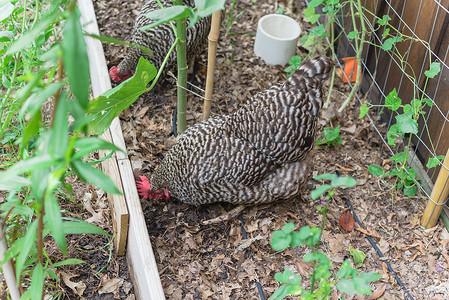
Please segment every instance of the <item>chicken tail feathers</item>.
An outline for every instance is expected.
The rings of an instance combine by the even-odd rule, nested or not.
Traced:
[[[323,56],[307,61],[299,66],[294,76],[299,76],[301,75],[307,78],[317,78],[323,80],[329,77],[331,73],[334,63],[329,57]]]

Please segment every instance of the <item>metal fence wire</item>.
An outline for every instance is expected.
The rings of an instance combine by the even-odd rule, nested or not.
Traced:
[[[410,0],[400,1],[378,0],[360,0],[361,7],[353,4],[352,11],[346,5],[339,13],[334,23],[334,33],[337,38],[334,44],[336,59],[341,68],[344,68],[343,58],[354,57],[357,51],[356,42],[351,32],[362,32],[361,21],[354,23],[351,19],[352,15],[362,16],[367,33],[364,37],[365,41],[361,55],[361,82],[359,93],[355,93],[355,98],[361,106],[367,100],[373,105],[382,105],[371,108],[377,109],[375,114],[366,115],[373,128],[373,134],[377,134],[383,142],[382,150],[392,156],[403,152],[410,136],[411,140],[407,162],[417,175],[411,177],[416,185],[418,194],[424,195],[430,200],[421,224],[427,228],[434,226],[447,201],[448,173],[448,165],[443,162],[449,147],[449,100],[449,66],[449,31],[447,30],[449,22],[449,0]],[[393,111],[384,108],[388,94],[395,89],[403,105],[408,104],[414,105],[413,99],[423,99],[427,104],[419,118],[417,130],[406,135],[402,144],[389,144],[387,132],[378,127],[380,117],[390,129],[397,121],[397,116],[404,113],[403,108]],[[438,63],[440,70],[432,79],[426,75],[432,63]],[[432,168],[425,167],[433,159],[438,159],[437,166]],[[393,41],[391,48],[385,45],[390,37]],[[321,23],[326,23],[326,19],[320,18]],[[380,20],[387,20],[388,24],[384,24]],[[414,172],[406,168],[405,172]],[[312,1],[306,0],[307,5]]]

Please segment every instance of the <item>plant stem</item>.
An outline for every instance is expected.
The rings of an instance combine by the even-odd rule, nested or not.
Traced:
[[[40,262],[43,266],[43,227],[44,229],[43,221],[43,217],[45,213],[44,209],[44,205],[43,201],[39,204],[40,206],[37,213],[38,218],[37,233],[36,231],[37,258],[39,264]]]
[[[172,53],[179,42],[179,39],[176,39],[174,43],[169,50],[160,67],[157,74],[153,80],[152,84],[146,90],[146,92],[150,91],[155,85],[160,77],[164,69],[164,68],[168,61],[171,54]]]
[[[177,91],[178,98],[177,105],[177,131],[180,135],[185,131],[186,127],[186,105],[187,93],[186,89],[187,85],[187,70],[186,47],[186,18],[176,20],[177,36],[179,41],[176,47],[177,57],[178,76]],[[173,5],[183,5],[182,0],[173,0]]]
[[[335,192],[335,190],[331,189],[328,193],[325,200],[326,204],[324,206],[321,211],[322,213],[322,219],[320,227],[320,234],[318,242],[315,246],[313,250],[314,253],[317,253],[321,243],[321,239],[323,232],[325,224],[325,222],[327,214],[327,208],[328,202]],[[311,290],[310,290],[313,294],[314,289],[316,270],[316,266],[317,262],[315,261],[314,260],[313,271],[311,278]]]
[[[347,98],[338,110],[338,112],[342,112],[347,106],[351,101],[361,82],[361,75],[362,71],[361,57],[365,40],[366,29],[362,9],[361,1],[357,0],[357,4],[350,2],[351,16],[354,30],[357,26],[355,18],[355,14],[353,5],[357,5],[358,11],[359,11],[361,30],[359,42],[361,44],[355,43],[356,48],[357,70],[356,82],[355,82],[353,87]]]
[[[327,99],[324,105],[323,104],[323,109],[327,109],[329,106],[331,98],[332,91],[334,83],[336,70],[336,68],[334,65],[331,77],[331,80],[327,97]],[[330,42],[331,46],[330,46],[332,54],[332,58],[336,57],[335,56],[334,41],[334,20],[335,16],[334,16],[329,20],[330,24],[330,32],[331,30]]]

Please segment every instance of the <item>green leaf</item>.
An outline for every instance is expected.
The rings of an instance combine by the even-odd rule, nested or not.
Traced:
[[[407,156],[407,152],[405,151],[403,152],[401,152],[394,155],[390,158],[391,161],[398,162],[404,162],[406,160]]]
[[[412,108],[410,104],[406,104],[405,106],[404,104],[403,111],[403,112],[407,114],[408,113],[412,113]]]
[[[269,300],[281,300],[288,296],[289,294],[287,289],[288,285],[283,285],[276,289],[275,292],[270,296]]]
[[[206,17],[219,10],[223,10],[224,9],[225,1],[227,0],[217,0],[213,1],[199,0],[195,0],[195,6],[198,10],[197,11],[198,16],[202,17]]]
[[[312,0],[308,3],[308,7],[316,7],[320,5],[325,1],[323,0]]]
[[[89,81],[90,77],[89,70],[89,63],[84,39],[80,22],[80,14],[78,8],[75,8],[67,20],[64,28],[64,32],[62,42],[64,67],[73,93],[81,104],[83,108],[87,108],[89,92]]]
[[[292,240],[292,238],[290,234],[286,234],[285,232],[281,231],[274,231],[270,242],[272,247],[275,251],[281,251],[287,249],[290,244]]]
[[[394,146],[395,146],[395,143],[398,137],[398,136],[402,136],[402,134],[399,130],[398,128],[398,124],[393,124],[390,128],[387,133],[388,144]]]
[[[410,111],[410,113],[406,113],[399,115],[395,116],[397,123],[396,122],[397,128],[400,133],[410,133],[417,134],[418,132],[418,125],[417,120],[413,119],[413,115]]]
[[[403,192],[405,196],[410,197],[415,197],[416,195],[416,186],[412,186],[410,187],[404,187],[404,188]]]
[[[425,103],[430,107],[434,106],[434,104],[435,104],[433,100],[426,98],[424,98],[421,100]]]
[[[109,127],[114,118],[136,101],[137,99],[142,93],[147,92],[146,86],[155,76],[157,71],[154,65],[150,64],[148,60],[141,57],[137,66],[135,75],[122,83],[118,86],[110,90],[93,100],[89,102],[88,109],[88,114],[93,116],[93,120],[89,123],[89,132],[93,134],[101,134]]]
[[[54,4],[49,8],[45,10],[48,11],[42,16],[41,20],[38,21],[31,30],[22,35],[8,50],[5,54],[13,54],[19,51],[28,46],[37,38],[39,34],[43,31],[56,19],[63,13],[59,8],[59,2],[58,2]]]
[[[10,16],[14,9],[14,5],[10,3],[6,3],[6,4],[0,7],[0,21],[2,21]]]
[[[108,193],[117,194],[122,194],[115,185],[113,181],[99,169],[90,166],[90,165],[79,160],[71,162],[72,166],[79,178],[86,182],[89,182]]]
[[[16,175],[2,176],[2,174],[7,172],[0,172],[0,190],[9,191],[17,191],[21,188],[25,186],[29,186],[31,183],[29,179],[19,176]]]
[[[370,165],[369,167],[368,165],[368,170],[372,175],[376,176],[380,176],[384,175],[384,169],[379,166],[375,165]]]
[[[324,38],[328,36],[329,36],[329,34],[326,30],[323,24],[319,24],[321,25],[315,27],[310,30],[309,35],[313,37],[317,37]]]
[[[80,149],[72,156],[72,160],[76,160],[81,158],[89,154],[94,151],[101,150],[105,150],[118,151],[125,152],[119,148],[115,145],[99,138],[93,137],[83,137],[85,138],[80,138],[76,140],[74,144],[74,148]]]
[[[347,279],[341,279],[337,284],[337,289],[341,292],[342,292],[346,293],[350,295],[354,295],[356,292],[355,286],[353,280]]]
[[[192,8],[184,6],[170,6],[172,7],[161,8],[163,9],[155,10],[151,11],[146,14],[145,13],[145,17],[156,21],[146,26],[141,27],[140,30],[143,31],[153,28],[161,24],[165,23],[179,19],[186,19],[195,14]],[[190,22],[189,26],[194,26],[193,22]]]
[[[391,20],[391,18],[387,15],[385,15],[381,18],[383,19],[378,19],[377,22],[379,25],[387,25],[389,20]]]
[[[426,165],[427,168],[433,168],[441,164],[441,160],[442,160],[446,157],[443,155],[439,155],[441,156],[431,157],[430,157]]]
[[[356,277],[357,275],[357,271],[351,267],[351,263],[350,263],[349,259],[346,259],[341,266],[339,270],[336,275],[338,277],[343,278]]]
[[[386,107],[393,111],[396,111],[401,105],[401,99],[398,97],[397,92],[395,87],[387,96],[385,100],[385,103]]]
[[[315,252],[317,253],[312,252],[308,252],[303,258],[305,262],[316,261],[317,261],[324,264],[328,264],[329,262],[329,261],[326,255],[320,252]]]
[[[354,287],[358,293],[362,294],[363,295],[369,295],[372,293],[370,285],[364,280],[358,277],[353,279]]]
[[[41,111],[39,110],[29,121],[25,128],[25,129],[20,141],[20,154],[27,145],[31,138],[33,138],[39,131],[42,120]]]
[[[347,36],[349,40],[350,39],[351,40],[357,38],[358,34],[358,32],[356,31],[353,31],[349,32]]]
[[[350,253],[353,258],[354,262],[355,265],[360,266],[362,265],[366,257],[366,254],[363,252],[359,250],[355,249],[351,247],[350,248]]]
[[[69,134],[67,108],[67,102],[62,93],[60,97],[56,111],[53,125],[49,133],[49,145],[52,145],[48,149],[49,154],[55,159],[60,159],[64,157],[68,146]]]
[[[293,74],[297,69],[300,65],[302,61],[302,59],[300,56],[296,55],[295,55],[291,57],[289,61],[289,66],[283,70],[286,72],[290,72]]]
[[[312,200],[315,200],[332,188],[332,186],[327,184],[322,185],[318,186],[315,190],[311,191],[311,196]]]
[[[387,51],[391,50],[396,42],[401,42],[402,40],[403,39],[399,36],[394,38],[393,37],[386,39],[383,43],[381,47],[382,50]]]
[[[37,220],[35,220],[27,229],[24,236],[20,239],[22,247],[21,248],[16,260],[16,279],[18,284],[19,282],[20,276],[24,267],[25,262],[28,258],[28,255],[33,247],[35,248],[36,246],[35,242],[36,240]]]
[[[62,224],[62,217],[59,204],[57,200],[53,194],[50,194],[45,200],[44,204],[45,208],[45,217],[48,226],[52,234],[53,238],[65,256],[67,253],[67,245],[65,235]]]
[[[329,146],[333,146],[338,145],[342,143],[341,139],[339,135],[340,129],[340,125],[333,129],[330,127],[326,127],[322,132],[321,130],[320,136],[317,140],[317,145],[323,145],[325,144]]]
[[[320,229],[316,227],[311,228],[308,226],[304,226],[299,230],[299,234],[298,236],[303,242],[303,243],[310,247],[317,244],[320,238]]]
[[[425,76],[429,78],[433,78],[440,72],[441,68],[441,64],[438,62],[432,62],[429,67],[429,70],[428,70],[424,72]]]
[[[304,244],[302,239],[301,238],[301,234],[298,232],[293,231],[290,233],[291,239],[291,241],[289,245],[292,248],[299,246],[303,244]]]
[[[383,277],[379,274],[374,272],[367,272],[365,273],[361,273],[358,277],[366,282],[373,282],[381,279]]]
[[[338,187],[344,187],[351,188],[357,185],[358,183],[359,182],[355,179],[351,177],[347,176],[340,176],[333,180],[332,179],[331,185],[333,188]]]
[[[84,261],[79,259],[71,258],[50,265],[51,268],[56,268],[62,266],[71,265],[82,264],[87,263]]]
[[[301,278],[297,275],[292,272],[288,269],[285,269],[283,273],[276,273],[275,276],[275,280],[282,283],[299,285],[301,282]]]
[[[23,160],[15,164],[6,171],[0,173],[0,183],[3,183],[7,181],[17,175],[28,172],[32,170],[47,168],[53,165],[54,163],[53,159],[47,154],[37,156]]]
[[[315,9],[314,7],[308,6],[303,12],[304,17],[309,23],[314,24],[319,20],[320,15],[318,14],[316,14]]]
[[[38,300],[42,299],[44,280],[44,275],[43,268],[41,264],[42,263],[37,263],[37,264],[34,268],[32,276],[31,284],[30,289],[31,299],[34,300]]]
[[[97,234],[110,236],[110,235],[100,228],[94,225],[81,220],[76,220],[78,221],[66,221],[62,223],[65,234]]]
[[[385,39],[390,33],[390,28],[385,28],[384,32],[382,34],[382,39]]]
[[[294,230],[295,226],[293,222],[288,222],[290,223],[285,224],[282,229],[283,232],[287,234],[288,234]]]

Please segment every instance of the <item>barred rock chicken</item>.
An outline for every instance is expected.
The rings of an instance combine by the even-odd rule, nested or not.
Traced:
[[[231,115],[215,117],[199,123],[189,128],[168,152],[150,180],[143,176],[138,184],[139,193],[146,199],[167,199],[172,196],[183,202],[196,205],[223,201],[239,204],[266,203],[289,198],[299,194],[302,186],[307,179],[308,167],[307,155],[315,143],[315,129],[322,102],[321,84],[328,77],[333,65],[329,58],[322,57],[309,61],[300,66],[292,77],[285,82],[255,95],[242,107]]]
[[[159,69],[165,57],[175,40],[175,35],[170,24],[166,23],[145,31],[139,29],[154,22],[155,21],[144,16],[149,12],[160,8],[156,0],[148,0],[141,10],[134,25],[132,36],[132,43],[141,45],[151,49],[154,56],[148,57],[140,50],[136,48],[129,48],[126,56],[118,65],[111,68],[109,72],[112,80],[120,82],[127,79],[133,75],[139,59],[142,55],[146,58]],[[187,58],[190,59],[201,53],[206,44],[207,36],[210,30],[211,17],[202,18],[191,28],[187,28],[186,36],[187,46]],[[169,69],[174,67],[176,55],[173,51],[166,66]],[[190,7],[195,7],[194,0],[184,0],[183,4]],[[172,6],[172,0],[160,0],[164,7]]]

